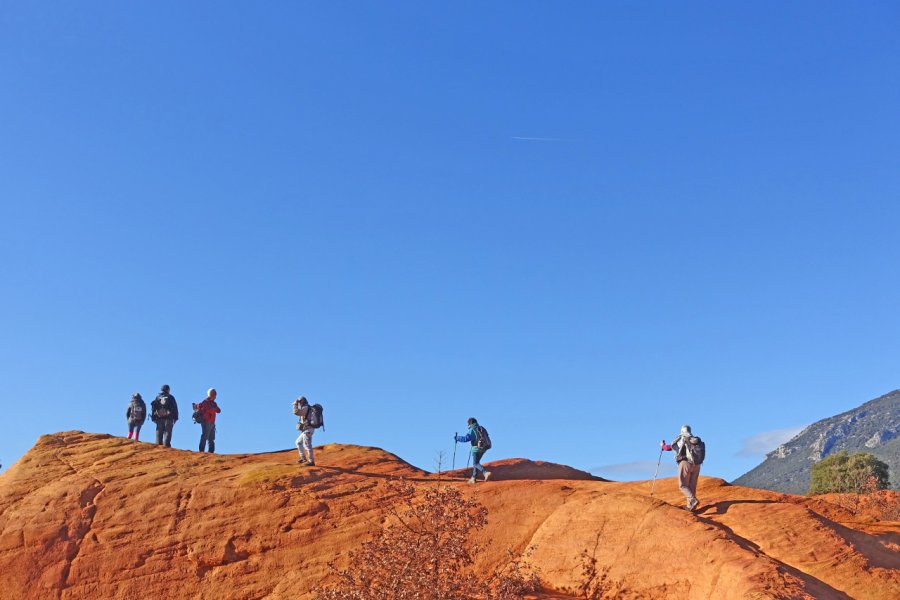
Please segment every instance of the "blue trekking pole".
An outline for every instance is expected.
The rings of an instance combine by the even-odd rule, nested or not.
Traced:
[[[455,461],[457,446],[457,433],[459,432],[455,432],[454,435],[454,447],[452,463],[452,469],[450,470],[455,470]]]

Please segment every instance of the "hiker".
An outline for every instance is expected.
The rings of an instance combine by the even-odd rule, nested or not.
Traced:
[[[146,419],[146,405],[140,394],[136,392],[132,395],[131,401],[126,411],[126,417],[128,425],[128,438],[138,442],[141,428]]]
[[[471,448],[473,463],[473,469],[472,474],[468,482],[473,485],[476,481],[476,476],[480,471],[483,475],[484,481],[488,481],[492,472],[485,470],[480,461],[486,451],[491,448],[491,442],[487,430],[477,422],[474,417],[468,419],[467,423],[468,427],[468,431],[465,436],[454,435],[455,442],[461,442],[459,443],[471,442]]]
[[[156,444],[171,448],[171,439],[174,425],[178,418],[178,409],[175,397],[170,394],[170,386],[165,384],[161,387],[161,391],[151,404],[151,418],[157,427],[156,436]]]
[[[198,404],[194,402],[193,407],[195,411],[195,419],[201,426],[201,436],[199,446],[199,451],[204,452],[208,440],[209,446],[209,453],[215,453],[216,415],[222,412],[216,402],[217,392],[214,388],[210,388],[207,393],[207,397]]]
[[[696,494],[696,490],[700,472],[700,467],[705,457],[705,443],[698,437],[693,435],[689,425],[682,425],[679,435],[671,444],[667,444],[664,439],[661,443],[661,449],[665,451],[674,451],[679,473],[679,488],[686,498],[687,504],[686,509],[693,512],[699,504]]]
[[[322,408],[319,404],[310,405],[306,398],[302,396],[293,402],[293,414],[299,417],[299,421],[296,426],[301,432],[295,442],[299,455],[297,462],[302,465],[315,466],[312,443],[313,434],[316,429],[324,426]]]

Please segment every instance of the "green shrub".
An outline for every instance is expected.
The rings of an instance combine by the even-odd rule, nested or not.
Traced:
[[[850,454],[846,451],[841,451],[825,458],[812,467],[809,495],[832,493],[852,493],[859,494],[870,493],[889,487],[889,470],[888,465],[869,453],[858,453]]]

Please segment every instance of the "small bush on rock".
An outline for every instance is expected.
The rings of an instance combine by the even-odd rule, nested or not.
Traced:
[[[449,486],[430,487],[419,493],[413,484],[404,482],[393,485],[397,499],[389,511],[393,521],[349,555],[350,568],[340,570],[332,563],[332,574],[337,580],[333,585],[317,590],[317,600],[516,600],[537,589],[539,582],[536,572],[526,564],[525,557],[515,557],[509,551],[509,561],[486,576],[480,576],[472,571],[475,556],[481,548],[469,539],[470,534],[483,528],[487,522],[487,510],[474,499],[465,497],[457,488]]]

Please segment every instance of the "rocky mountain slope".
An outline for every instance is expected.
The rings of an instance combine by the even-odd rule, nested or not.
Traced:
[[[384,524],[392,500],[390,479],[401,477],[417,486],[452,485],[475,497],[487,508],[489,523],[478,539],[488,547],[478,555],[475,569],[490,569],[532,545],[545,588],[539,597],[570,598],[580,578],[579,552],[597,546],[598,565],[608,570],[608,598],[679,599],[850,598],[881,600],[900,597],[900,524],[857,515],[826,501],[739,487],[705,475],[700,484],[701,509],[695,515],[679,508],[683,500],[672,479],[657,480],[654,497],[649,497],[650,482],[611,483],[568,467],[517,459],[489,463],[497,480],[473,486],[419,470],[378,448],[326,444],[317,450],[318,467],[298,468],[293,451],[248,455],[213,455],[163,448],[104,435],[67,432],[45,436],[0,478],[0,592],[4,598],[118,599],[151,598],[249,599],[312,598],[311,588],[329,579],[328,562],[347,567],[348,553]]]
[[[814,464],[828,455],[842,450],[871,453],[889,465],[892,489],[900,489],[900,389],[868,402],[857,408],[812,424],[792,439],[767,455],[765,461],[733,482],[738,485],[789,493],[805,494],[809,486],[811,469]]]

